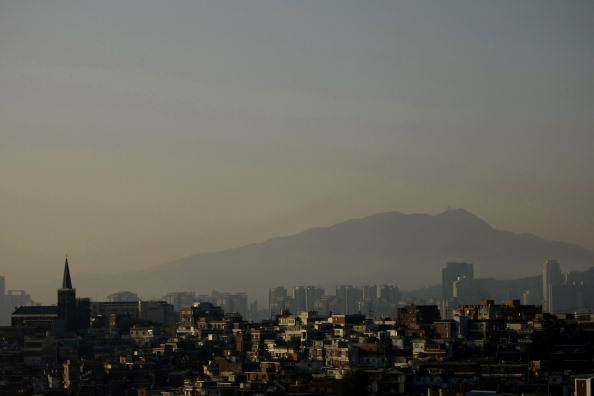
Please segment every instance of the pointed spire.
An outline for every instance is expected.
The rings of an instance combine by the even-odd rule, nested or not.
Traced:
[[[64,272],[63,279],[62,289],[72,289],[72,285],[69,268],[68,263],[68,257],[66,256]]]

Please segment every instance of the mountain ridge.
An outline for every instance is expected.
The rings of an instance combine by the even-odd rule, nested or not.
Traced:
[[[403,290],[441,283],[441,270],[448,261],[463,261],[475,263],[475,277],[491,277],[502,279],[529,277],[540,274],[542,262],[553,258],[560,261],[564,272],[571,270],[584,270],[594,265],[594,252],[574,244],[546,240],[532,234],[518,234],[508,231],[495,229],[476,215],[463,209],[453,209],[435,215],[415,213],[386,212],[340,222],[331,226],[311,228],[293,235],[270,238],[264,241],[217,252],[198,253],[145,269],[111,274],[96,274],[80,273],[73,280],[80,296],[94,296],[98,299],[119,290],[130,290],[145,298],[158,298],[172,291],[194,291],[198,294],[209,294],[213,289],[228,292],[247,292],[250,300],[257,299],[262,303],[269,288],[283,285],[288,288],[298,285],[314,285],[326,287],[327,294],[333,294],[335,284],[396,284]],[[55,288],[45,285],[37,288],[33,294],[37,293],[55,299]]]

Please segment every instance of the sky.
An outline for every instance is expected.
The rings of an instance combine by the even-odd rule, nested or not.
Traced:
[[[112,273],[150,267],[197,253],[219,251],[386,211],[438,214],[449,208],[465,208],[496,228],[594,248],[594,2],[590,1],[321,1],[0,1],[0,274],[6,277],[6,289],[27,289],[40,281],[60,279],[67,253],[73,280],[82,272]]]

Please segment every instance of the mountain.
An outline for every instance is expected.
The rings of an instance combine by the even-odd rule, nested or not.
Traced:
[[[108,294],[122,290],[130,290],[145,298],[158,298],[171,291],[194,291],[198,294],[209,294],[213,289],[225,292],[246,292],[251,300],[258,299],[261,307],[267,303],[267,292],[269,288],[282,285],[288,288],[297,285],[314,285],[326,287],[327,294],[334,294],[334,285],[396,284],[404,291],[441,282],[441,270],[448,261],[464,261],[474,263],[475,277],[493,277],[497,279],[512,279],[539,275],[543,261],[556,258],[561,264],[563,271],[584,270],[594,265],[594,252],[573,244],[549,241],[530,234],[519,234],[495,229],[474,214],[460,209],[451,210],[435,215],[392,212],[376,214],[364,218],[349,220],[329,227],[309,229],[298,234],[219,252],[198,254],[146,269],[110,275],[80,274],[72,280],[79,296],[87,296],[102,302]],[[31,292],[33,298],[54,302],[58,281],[49,285],[41,285]]]

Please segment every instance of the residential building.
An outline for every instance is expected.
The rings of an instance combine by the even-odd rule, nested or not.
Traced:
[[[504,304],[495,304],[494,300],[480,300],[478,304],[467,305],[459,305],[453,312],[453,317],[465,316],[473,320],[505,319],[511,321],[526,321],[533,320],[537,315],[542,313],[542,306],[538,305],[521,305],[519,300],[506,300]]]
[[[12,313],[11,326],[16,327],[34,327],[46,330],[52,330],[55,322],[58,320],[58,306],[23,306],[18,308]]]

